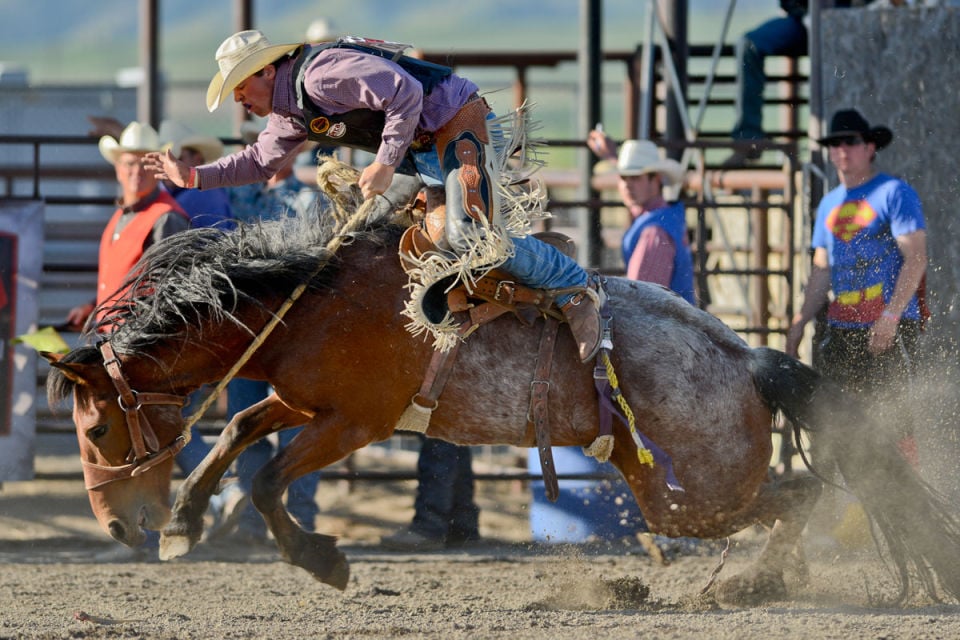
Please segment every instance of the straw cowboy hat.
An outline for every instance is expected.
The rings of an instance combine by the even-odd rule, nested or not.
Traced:
[[[662,175],[663,185],[677,185],[683,182],[684,174],[682,166],[675,160],[661,157],[659,149],[653,142],[646,140],[627,140],[622,145],[618,156],[617,167],[617,172],[624,177],[655,173]]]
[[[109,135],[101,136],[98,145],[101,155],[111,164],[115,164],[119,156],[124,152],[141,153],[160,151],[161,147],[158,134],[150,125],[134,121],[129,124],[122,132],[118,140]]]
[[[259,30],[247,30],[235,34],[226,39],[217,50],[215,56],[219,70],[209,84],[206,100],[208,109],[211,113],[221,105],[225,96],[229,94],[244,80],[278,59],[300,47],[301,43],[272,45]]]
[[[877,150],[884,148],[893,140],[893,132],[885,126],[871,127],[866,119],[855,109],[844,109],[836,112],[831,119],[828,135],[816,141],[821,144],[826,144],[833,140],[839,139],[855,135],[859,135],[865,142],[873,143]]]
[[[223,143],[216,137],[197,134],[185,125],[173,120],[165,120],[161,122],[158,136],[163,145],[162,150],[170,149],[175,157],[179,157],[183,148],[190,148],[195,150],[203,156],[205,162],[211,162],[221,157],[224,147]]]

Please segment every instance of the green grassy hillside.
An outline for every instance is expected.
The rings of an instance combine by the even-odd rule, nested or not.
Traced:
[[[461,0],[453,11],[447,0],[323,0],[261,0],[254,2],[253,22],[275,42],[302,40],[311,21],[320,16],[331,19],[339,31],[407,42],[429,51],[486,50],[575,50],[579,43],[579,23],[582,0]],[[113,83],[118,70],[139,65],[138,38],[140,1],[128,0],[90,0],[81,4],[70,0],[0,0],[0,62],[27,66],[33,84]],[[212,56],[218,44],[235,29],[234,0],[160,0],[160,65],[168,86],[163,109],[164,115],[182,120],[199,130],[224,136],[233,134],[234,110],[228,107],[209,115],[203,105],[203,90],[216,68]],[[568,64],[555,69],[531,69],[528,74],[530,98],[543,125],[542,135],[549,138],[577,137],[577,65]],[[603,0],[603,47],[607,50],[632,50],[643,42],[648,3],[641,0]],[[719,36],[727,3],[720,0],[689,0],[690,40],[697,43],[713,43]],[[603,120],[612,136],[622,135],[624,66],[613,62],[604,68]],[[513,74],[511,69],[487,70],[459,69],[478,83],[499,112],[511,107]],[[769,0],[739,0],[727,41],[732,42],[740,32],[766,17]],[[573,158],[569,151],[558,151],[549,159],[552,166],[568,164]]]

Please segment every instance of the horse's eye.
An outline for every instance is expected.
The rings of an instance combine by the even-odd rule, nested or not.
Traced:
[[[87,431],[88,438],[94,441],[102,437],[107,433],[108,429],[108,425],[99,425]]]

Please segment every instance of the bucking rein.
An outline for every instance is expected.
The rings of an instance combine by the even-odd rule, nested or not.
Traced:
[[[513,312],[520,321],[529,326],[540,316],[544,317],[528,411],[528,425],[532,423],[547,497],[553,503],[559,498],[559,485],[550,442],[548,395],[555,342],[562,316],[553,303],[555,296],[564,290],[536,290],[514,282],[506,272],[494,270],[473,281],[469,288],[464,281],[435,283],[425,297],[437,304],[445,304],[450,313],[461,319],[455,340],[445,349],[435,349],[419,389],[395,426],[396,430],[425,433],[455,361],[459,345],[482,325],[507,312]],[[636,428],[635,417],[622,393],[610,356],[613,346],[611,327],[612,315],[608,298],[601,309],[602,343],[596,356],[593,375],[599,403],[599,434],[583,452],[601,462],[609,461],[613,448],[612,419],[614,415],[630,430],[640,462],[649,466],[660,464],[665,468],[667,486],[676,491],[684,491],[674,474],[670,457]],[[294,289],[228,372],[185,423],[182,438],[188,443],[192,428],[271,333],[323,267],[322,264],[313,275]],[[435,248],[423,223],[427,219],[442,219],[445,204],[428,199],[430,211],[424,203],[423,216],[404,231],[398,252],[401,263],[408,272],[418,256]],[[351,217],[339,216],[344,221],[325,247],[333,255],[349,236],[363,227],[376,202],[374,198],[364,201]],[[576,253],[572,240],[560,233],[544,232],[534,235],[575,259]],[[318,168],[318,181],[338,209],[344,205],[344,198],[332,181],[322,178],[347,165],[341,165],[325,172]],[[599,277],[600,286],[606,287],[605,278]]]

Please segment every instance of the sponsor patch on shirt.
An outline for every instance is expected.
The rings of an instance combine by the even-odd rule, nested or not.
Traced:
[[[330,127],[326,134],[329,138],[340,138],[344,136],[346,132],[347,128],[345,123],[340,122],[334,124]]]
[[[310,129],[313,133],[318,134],[324,134],[330,127],[330,121],[325,117],[318,117],[311,120],[309,124]]]

